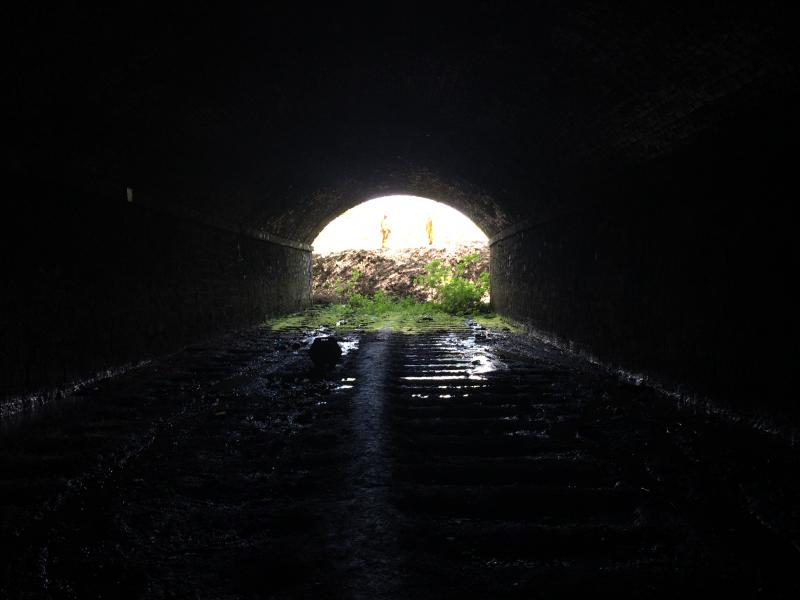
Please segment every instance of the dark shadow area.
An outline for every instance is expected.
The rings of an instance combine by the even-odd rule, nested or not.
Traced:
[[[799,404],[794,375],[797,331],[795,202],[800,60],[790,5],[780,2],[547,2],[409,3],[375,6],[259,4],[241,8],[20,6],[4,12],[3,112],[6,122],[0,145],[0,597],[519,597],[594,594],[643,597],[702,594],[797,598]],[[435,198],[470,217],[490,238],[491,297],[495,312],[524,325],[524,333],[459,317],[443,326],[414,312],[413,336],[360,323],[340,335],[342,359],[316,372],[307,353],[311,336],[333,332],[288,316],[312,304],[312,241],[328,222],[356,203],[392,193]],[[290,325],[273,330],[275,315]]]
[[[414,335],[380,332],[340,338],[347,352],[322,370],[315,366],[308,331],[273,332],[263,327],[217,339],[77,393],[70,404],[18,423],[0,438],[3,520],[0,524],[0,591],[11,597],[284,597],[506,597],[606,595],[665,598],[692,592],[791,597],[797,593],[797,524],[790,513],[799,496],[797,454],[772,437],[724,420],[698,417],[647,386],[635,385],[521,335],[463,325]]]
[[[793,171],[793,140],[800,129],[789,99],[772,105],[769,114],[750,112],[717,125],[687,146],[633,170],[592,178],[571,192],[580,208],[495,242],[492,247],[493,294],[498,309],[608,363],[648,373],[687,391],[711,396],[749,413],[778,411],[780,421],[797,422],[798,408],[785,375],[792,371],[792,347],[798,331],[791,274],[795,260],[793,203],[795,184],[788,175]]]

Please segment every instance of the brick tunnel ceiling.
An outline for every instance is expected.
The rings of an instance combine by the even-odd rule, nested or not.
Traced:
[[[524,16],[491,2],[474,9],[435,9],[425,4],[401,3],[374,8],[372,14],[327,7],[181,15],[164,8],[157,14],[93,14],[79,20],[72,14],[49,13],[17,18],[18,53],[7,75],[28,98],[16,117],[23,138],[6,161],[21,171],[46,170],[64,179],[85,180],[87,175],[112,189],[131,184],[141,202],[169,201],[233,219],[297,241],[310,242],[329,220],[362,200],[392,193],[408,193],[445,201],[474,219],[490,236],[530,215],[547,215],[569,209],[569,186],[586,185],[592,175],[622,169],[664,154],[719,122],[730,112],[750,105],[758,90],[779,90],[797,71],[790,28],[776,29],[782,20],[778,3],[752,1],[746,9],[724,2],[678,5],[629,2],[611,9],[607,2],[540,2]],[[27,141],[50,139],[52,152]],[[13,68],[38,62],[42,69]],[[76,123],[81,123],[82,136],[75,140]]]

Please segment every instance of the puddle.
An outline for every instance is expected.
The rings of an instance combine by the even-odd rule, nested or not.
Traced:
[[[359,345],[359,341],[356,337],[356,339],[352,340],[339,341],[339,345],[342,350],[342,356],[345,356],[349,353],[358,350]]]

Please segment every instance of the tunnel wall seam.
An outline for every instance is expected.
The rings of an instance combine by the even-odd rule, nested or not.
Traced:
[[[490,247],[505,239],[513,236],[521,232],[531,229],[541,223],[539,221],[535,222],[530,219],[524,219],[518,223],[509,227],[508,227],[489,238],[488,243]]]
[[[149,205],[149,209],[164,213],[182,219],[193,221],[211,227],[277,245],[309,252],[313,249],[311,245],[290,239],[236,222],[228,221],[216,216],[183,206],[167,204],[157,206]]]

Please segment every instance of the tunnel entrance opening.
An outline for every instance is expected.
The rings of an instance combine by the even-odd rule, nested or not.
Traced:
[[[372,199],[361,203],[347,210],[328,224],[317,236],[312,244],[315,252],[321,255],[349,250],[393,250],[426,247],[455,249],[459,246],[485,246],[488,242],[487,236],[471,219],[459,211],[443,203],[426,198],[408,195],[392,195]]]
[[[343,299],[354,292],[369,296],[379,292],[394,298],[411,298],[418,301],[432,301],[437,294],[436,283],[427,275],[443,280],[455,274],[457,267],[468,281],[474,280],[489,269],[488,237],[469,217],[448,205],[426,198],[408,195],[393,195],[371,199],[350,208],[329,223],[313,241],[313,291],[316,301],[332,301],[331,290]],[[457,266],[460,260],[465,263],[463,269]],[[485,302],[489,301],[487,285]],[[420,280],[429,277],[425,283]]]
[[[288,321],[272,324],[279,329],[285,326],[330,327],[340,332],[349,330],[374,331],[385,329],[406,333],[463,329],[465,324],[500,318],[491,313],[489,289],[489,249],[487,236],[468,216],[445,204],[417,196],[397,195],[376,198],[351,207],[325,227],[313,241],[312,276],[312,306],[309,311],[290,316]]]

